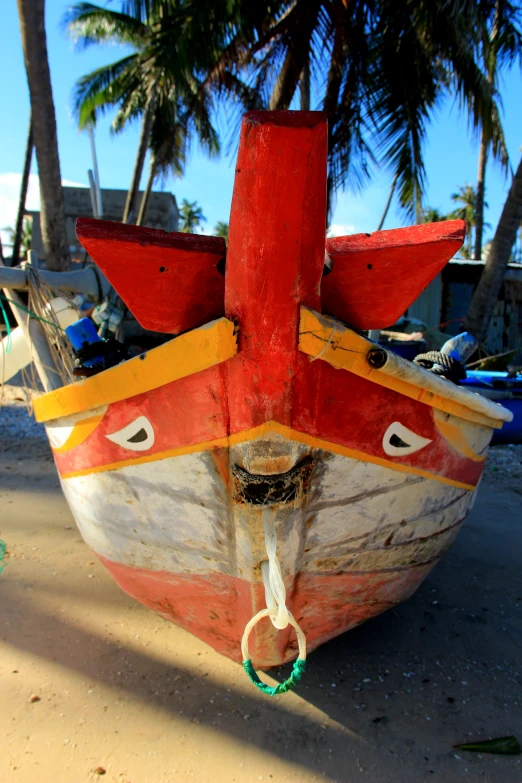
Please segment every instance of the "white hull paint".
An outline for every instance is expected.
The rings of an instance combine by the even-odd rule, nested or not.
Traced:
[[[203,451],[102,472],[61,479],[64,492],[85,542],[105,559],[137,568],[181,574],[207,574],[215,572],[237,577],[252,583],[261,582],[260,562],[266,559],[260,507],[226,501],[230,494],[221,475],[212,451]],[[278,543],[278,555],[285,578],[289,579],[302,572],[326,573],[399,569],[434,562],[447,550],[472,502],[475,492],[437,481],[318,450],[310,450],[317,463],[311,495],[300,503],[271,506],[275,518]]]

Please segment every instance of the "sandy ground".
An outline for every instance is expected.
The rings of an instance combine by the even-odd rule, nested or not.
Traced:
[[[113,583],[81,539],[59,489],[56,473],[41,428],[26,418],[18,390],[11,388],[0,414],[0,536],[8,545],[7,565],[0,576],[1,607],[0,626],[0,783],[78,783],[101,780],[111,783],[173,783],[184,780],[249,783],[255,781],[308,783],[315,780],[373,783],[456,783],[460,782],[522,783],[522,756],[490,756],[454,750],[454,743],[515,733],[522,742],[522,572],[522,448],[495,448],[475,508],[450,552],[411,600],[369,623],[329,643],[310,656],[307,672],[297,692],[270,699],[254,689],[238,666],[127,598]],[[275,671],[269,681],[284,675]]]

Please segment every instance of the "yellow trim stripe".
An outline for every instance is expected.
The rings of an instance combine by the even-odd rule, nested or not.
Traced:
[[[305,444],[313,448],[317,448],[364,462],[378,465],[401,472],[417,475],[449,485],[469,490],[474,490],[476,486],[443,477],[418,468],[393,462],[308,435],[274,421],[271,421],[246,431],[214,440],[134,458],[88,469],[61,474],[64,479],[104,472],[192,453],[219,448],[227,448],[231,446],[250,441],[268,434],[276,433],[288,439]]]
[[[436,427],[442,435],[452,446],[456,450],[463,456],[477,462],[483,462],[486,458],[486,454],[479,455],[468,442],[465,434],[462,428],[454,421],[446,421],[438,414],[434,419]]]
[[[468,395],[472,398],[476,395],[449,384],[447,390],[439,385],[447,382],[437,378],[418,367],[414,366],[419,375],[419,385],[385,371],[372,368],[367,360],[368,353],[376,347],[374,343],[330,318],[321,315],[301,306],[299,347],[301,351],[311,356],[312,360],[319,359],[327,362],[338,369],[344,369],[394,391],[460,418],[494,428],[502,427],[501,412],[505,411],[499,406],[499,418],[492,418],[450,397]],[[401,367],[400,357],[391,354],[389,360]],[[430,385],[448,392],[444,396],[429,389]],[[475,403],[487,409],[491,406],[484,404],[485,398],[481,398]],[[407,363],[405,366],[411,375],[412,367]]]
[[[52,451],[57,454],[64,453],[81,444],[97,429],[105,414],[101,414],[86,418],[75,424],[67,440],[59,447],[53,447],[51,443]]]
[[[37,398],[33,401],[36,420],[42,422],[52,420],[123,400],[147,392],[206,369],[227,360],[237,353],[237,343],[234,323],[226,318],[221,318],[208,324],[181,335],[150,351],[84,380],[61,388]]]

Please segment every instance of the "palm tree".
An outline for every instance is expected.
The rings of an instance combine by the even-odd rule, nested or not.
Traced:
[[[174,88],[170,93],[159,93],[151,126],[149,144],[151,152],[148,179],[140,206],[137,222],[138,225],[144,225],[150,196],[154,182],[158,177],[165,179],[169,173],[182,178],[192,135],[198,134],[201,145],[211,156],[218,154],[220,148],[218,140],[209,118],[209,107],[205,104],[206,98],[205,93],[196,91],[196,98],[187,105],[183,105],[178,93]]]
[[[473,234],[473,230],[476,224],[476,205],[477,197],[475,189],[471,185],[467,184],[459,188],[458,192],[452,194],[451,198],[455,203],[463,205],[453,211],[449,217],[453,219],[461,219],[465,221],[467,225],[466,239],[465,244],[461,251],[462,256],[468,258],[472,258]]]
[[[147,150],[151,150],[151,169],[139,218],[143,222],[153,182],[159,173],[172,170],[178,174],[182,173],[191,135],[197,134],[204,148],[212,155],[219,151],[218,138],[210,120],[211,100],[210,88],[203,85],[198,73],[200,69],[199,54],[205,47],[196,48],[193,38],[194,32],[179,3],[174,0],[156,0],[151,4],[128,3],[129,13],[114,11],[85,2],[78,3],[69,10],[64,20],[70,36],[84,48],[93,44],[116,43],[133,47],[133,52],[113,63],[87,74],[77,82],[75,94],[75,108],[80,128],[96,122],[98,115],[117,107],[112,126],[113,132],[119,132],[131,121],[140,117],[142,123],[138,150],[122,222],[135,221],[138,209],[138,193]]]
[[[196,229],[204,222],[206,222],[206,218],[203,213],[201,206],[196,201],[190,202],[186,199],[183,199],[181,207],[179,211],[182,219],[181,224],[180,231],[186,233],[195,233]]]
[[[44,0],[17,0],[23,50],[31,103],[32,117],[31,124],[38,167],[41,201],[40,218],[42,237],[46,255],[46,265],[49,270],[61,271],[69,268],[69,251],[66,236],[64,205],[58,150],[55,114],[47,52],[44,13]]]
[[[228,242],[229,228],[229,223],[224,221],[218,221],[214,229],[214,235],[225,239],[226,242]]]
[[[500,70],[512,65],[517,58],[522,63],[522,37],[519,19],[519,10],[505,0],[496,0],[493,7],[491,20],[487,21],[487,34],[483,43],[483,61],[488,80],[493,89],[497,90]],[[489,152],[492,151],[495,158],[499,159],[503,167],[507,171],[509,160],[503,137],[498,135],[496,129],[500,122],[496,115],[495,122],[483,122],[481,130],[479,153],[475,216],[476,220],[473,257],[477,260],[481,259],[484,224],[486,166]]]
[[[378,231],[382,230],[387,216],[392,202],[396,187],[398,178],[397,172],[394,177],[392,182],[387,200],[385,205],[384,210],[377,228]]]
[[[32,246],[32,218],[24,217],[21,233],[19,239],[19,243],[18,258],[20,254],[20,252],[23,259],[27,258],[27,254]],[[13,246],[17,237],[17,233],[16,228],[9,227],[5,229]]]
[[[24,163],[20,188],[20,193],[15,227],[13,231],[12,238],[11,266],[16,266],[19,261],[20,252],[23,241],[24,230],[26,221],[25,216],[25,209],[29,179],[34,147],[34,141],[32,127],[32,119],[30,116],[24,159]]]
[[[236,74],[245,75],[249,85],[259,92],[273,110],[289,108],[305,76],[308,64],[317,105],[329,116],[329,185],[330,207],[334,190],[347,184],[360,185],[370,176],[374,165],[383,163],[393,172],[400,204],[412,214],[419,212],[424,183],[423,146],[430,118],[445,96],[456,94],[467,109],[474,128],[488,122],[500,144],[503,139],[493,87],[481,69],[480,48],[486,35],[490,3],[479,0],[455,0],[450,3],[436,3],[431,0],[381,0],[377,3],[340,0],[288,0],[252,4],[236,0],[235,6],[241,5],[249,19],[224,49],[219,65],[208,77],[218,80],[227,68]],[[247,14],[254,4],[257,17]]]
[[[422,211],[421,216],[421,223],[429,223],[440,222],[448,219],[449,217],[438,210],[437,208],[427,207]]]
[[[518,230],[522,221],[522,158],[516,172],[495,233],[484,269],[473,297],[467,317],[464,324],[464,329],[471,332],[482,343],[486,338],[490,321],[504,278]]]
[[[487,37],[493,0],[454,0],[450,3],[435,3],[431,0],[381,0],[377,3],[341,0],[273,0],[253,3],[249,0],[216,0],[193,3],[174,0],[127,0],[123,7],[143,24],[153,12],[159,19],[150,52],[157,56],[161,47],[164,64],[170,52],[169,68],[182,54],[196,63],[203,90],[214,88],[226,96],[235,94],[236,106],[260,103],[276,110],[289,108],[299,87],[302,106],[306,106],[313,94],[317,105],[329,115],[329,207],[336,189],[350,183],[357,188],[371,176],[374,165],[385,164],[393,173],[401,206],[411,214],[420,215],[425,176],[423,156],[424,142],[431,115],[445,97],[457,95],[476,129],[487,123],[501,147],[503,139],[494,87],[482,69],[481,48]],[[146,117],[145,107],[153,106],[155,81],[147,80],[151,90],[138,102],[137,92],[130,90],[129,112]],[[120,60],[115,78],[118,82],[126,64]],[[148,135],[148,126],[144,124],[144,140]]]

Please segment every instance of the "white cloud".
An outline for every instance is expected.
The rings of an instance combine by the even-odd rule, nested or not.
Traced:
[[[328,237],[333,237],[344,236],[356,233],[355,225],[339,224],[332,224],[329,228],[327,234]]]
[[[18,205],[21,181],[21,174],[12,172],[0,173],[0,233],[4,246],[8,241],[8,237],[4,229],[15,225]],[[40,209],[39,178],[37,174],[30,174],[26,202],[26,209],[30,211],[36,211]],[[83,184],[63,179],[61,183],[65,186],[74,186],[83,187]]]

